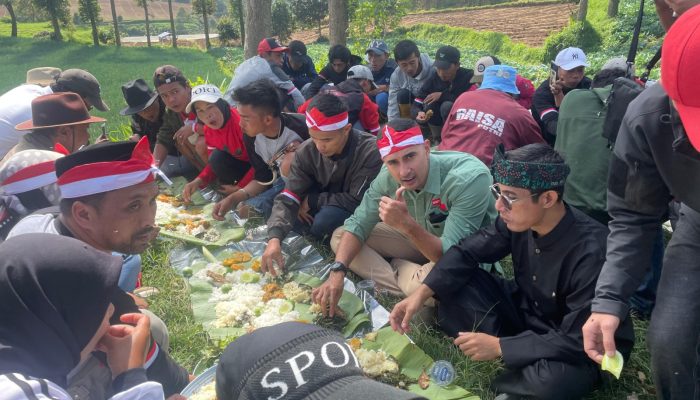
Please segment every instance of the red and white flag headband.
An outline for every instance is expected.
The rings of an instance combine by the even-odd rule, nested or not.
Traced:
[[[50,184],[55,183],[57,179],[55,171],[55,160],[51,160],[32,165],[19,170],[2,182],[1,192],[8,195],[13,195],[26,192],[43,187]]]
[[[404,131],[397,131],[386,124],[381,137],[377,142],[381,158],[382,158],[411,146],[423,144],[425,142],[420,127],[416,126]]]
[[[70,169],[64,173],[57,179],[61,192],[62,198],[77,198],[110,191],[153,181],[155,179],[154,174],[159,174],[167,183],[172,184],[158,168],[154,166],[154,160],[149,145],[147,137],[143,137],[135,147],[129,160],[91,163],[77,166]]]
[[[348,111],[334,116],[326,117],[322,112],[315,108],[313,108],[305,113],[307,128],[326,132],[337,130],[345,127],[348,123]]]

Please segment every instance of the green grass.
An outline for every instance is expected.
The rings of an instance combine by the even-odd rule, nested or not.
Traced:
[[[183,278],[170,267],[167,254],[173,248],[173,241],[160,241],[143,255],[144,272],[143,281],[145,285],[158,287],[160,293],[149,298],[150,309],[165,321],[170,331],[171,353],[175,359],[191,372],[196,366],[198,371],[213,364],[226,343],[217,343],[209,339],[200,324],[194,322],[187,286]],[[462,355],[447,337],[434,327],[423,322],[414,320],[410,336],[434,360],[443,359],[450,361],[455,367],[457,374],[456,382],[486,400],[494,399],[495,395],[489,388],[489,383],[503,368],[499,361],[483,362],[472,361]],[[637,342],[630,360],[626,365],[619,381],[612,380],[586,398],[590,400],[601,400],[624,399],[633,394],[637,395],[639,399],[652,399],[654,392],[651,376],[648,352],[646,348],[645,335],[648,323],[644,321],[634,320]],[[399,299],[393,296],[381,295],[377,298],[389,311]],[[512,276],[512,264],[509,257],[501,261],[507,276]],[[333,257],[327,246],[316,246],[325,258]],[[358,280],[351,274],[350,279]]]
[[[208,53],[192,49],[148,48],[118,48],[110,46],[92,47],[89,29],[78,29],[70,35],[68,31],[64,31],[70,42],[58,43],[46,40],[29,40],[37,32],[51,29],[48,23],[20,24],[19,39],[9,38],[9,23],[0,21],[0,46],[3,50],[3,64],[12,68],[0,68],[0,93],[24,82],[26,70],[40,66],[53,66],[63,68],[83,68],[94,74],[101,83],[104,98],[111,108],[109,112],[94,111],[95,115],[107,118],[109,130],[116,132],[126,129],[129,119],[118,115],[118,111],[125,106],[119,86],[127,81],[141,76],[150,82],[150,76],[157,66],[165,63],[176,65],[192,80],[208,77],[211,83],[220,85],[243,59],[241,48],[214,49]],[[161,292],[149,299],[151,309],[165,321],[170,330],[171,352],[174,358],[190,371],[197,367],[211,365],[218,355],[222,344],[209,340],[201,325],[194,322],[186,282],[170,267],[167,255],[173,244],[162,240],[144,254],[144,284],[158,288]],[[441,44],[450,43],[461,49],[463,65],[472,65],[484,53],[495,53],[506,63],[516,66],[522,74],[538,81],[547,75],[547,46],[532,48],[513,42],[503,35],[470,31],[465,29],[420,25],[410,29],[397,31],[386,39],[390,47],[405,36],[416,40],[421,50],[433,54]],[[588,19],[584,31],[574,25],[548,39],[549,50],[584,37],[593,72],[612,56],[624,55],[636,13],[636,0],[621,1],[619,18],[610,21],[605,14],[607,0],[590,0]],[[457,382],[485,399],[491,399],[495,396],[489,389],[489,382],[502,368],[500,362],[473,362],[462,356],[440,332],[428,326],[416,324],[412,333],[413,338],[432,358],[451,360],[458,372]],[[620,380],[605,386],[588,397],[592,400],[623,399],[636,393],[640,399],[651,399],[654,393],[650,370],[649,355],[644,341],[647,323],[635,320],[637,344]],[[646,17],[639,61],[646,61],[659,45],[659,26],[652,18]],[[327,44],[308,45],[309,53],[319,70],[327,63]],[[380,297],[380,301],[389,309],[396,302],[396,298]],[[323,256],[332,256],[327,248],[319,248]],[[503,265],[512,274],[512,266],[507,259]],[[653,10],[653,3],[649,0],[648,10]],[[93,137],[99,133],[92,128]]]
[[[3,65],[13,68],[0,68],[0,94],[24,82],[26,78],[26,71],[34,67],[51,66],[64,69],[75,68],[82,68],[93,74],[100,81],[103,98],[110,108],[109,112],[92,111],[93,114],[107,119],[108,130],[115,131],[119,129],[120,125],[129,124],[130,119],[119,115],[119,110],[126,107],[121,90],[121,85],[132,79],[144,78],[152,88],[152,74],[156,67],[165,64],[173,64],[182,70],[186,77],[194,81],[197,77],[208,78],[210,82],[219,85],[231,75],[224,74],[220,69],[215,56],[195,49],[176,49],[161,47],[146,48],[140,47],[86,46],[75,43],[0,37],[0,46],[3,50]],[[97,127],[93,125],[91,132],[93,137],[99,135]]]
[[[64,40],[82,44],[92,44],[92,37],[91,28],[82,26],[81,27],[61,28],[62,35],[64,36]],[[24,22],[18,24],[18,37],[23,38],[34,38],[35,35],[41,32],[54,32],[50,22]],[[11,33],[11,24],[3,18],[0,22],[0,37],[10,37]]]

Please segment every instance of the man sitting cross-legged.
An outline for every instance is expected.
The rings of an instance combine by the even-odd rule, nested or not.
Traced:
[[[489,191],[492,180],[487,167],[472,155],[455,152],[430,152],[430,142],[425,140],[414,120],[398,119],[388,123],[377,143],[384,166],[369,188],[352,216],[345,221],[344,227],[335,230],[331,244],[336,256],[329,279],[313,293],[315,301],[332,314],[343,289],[343,278],[348,267],[363,278],[376,280],[377,285],[396,295],[410,294],[417,287],[438,259],[466,233],[473,232],[489,224],[495,216],[494,201]]]
[[[153,158],[147,138],[143,138],[138,142],[105,142],[93,145],[56,161],[56,173],[61,194],[60,209],[45,209],[24,218],[10,231],[8,238],[28,233],[50,233],[76,238],[97,249],[107,252],[116,251],[125,254],[138,254],[144,251],[158,232],[155,222],[157,186],[154,180]],[[167,353],[168,341],[167,327],[152,313],[138,308],[133,298],[122,291],[112,301],[115,307],[113,321],[118,321],[120,316],[126,313],[141,312],[150,315],[152,340],[145,366],[149,379],[161,383],[167,395],[178,393],[187,385],[189,376]],[[104,398],[104,392],[111,382],[111,374],[98,357],[94,357],[76,369],[69,380],[69,393],[82,398]]]
[[[271,217],[267,220],[269,241],[262,259],[262,270],[274,272],[272,260],[283,266],[280,243],[292,229],[299,231],[307,230],[315,237],[321,239],[328,236],[348,218],[359,204],[365,192],[378,173],[382,164],[374,136],[353,129],[349,121],[347,108],[340,98],[332,94],[318,94],[311,102],[306,113],[306,119],[311,139],[306,141],[296,150],[284,191],[275,198]]]
[[[242,214],[247,215],[246,210],[252,210],[268,218],[270,215],[274,198],[284,187],[283,177],[288,173],[293,155],[291,154],[300,143],[309,138],[308,129],[303,120],[291,114],[283,113],[279,95],[273,83],[265,79],[261,79],[234,90],[233,97],[236,102],[241,127],[244,133],[243,141],[251,165],[254,171],[254,179],[216,204],[213,211],[213,217],[222,221],[227,212],[241,205],[245,205],[245,208],[239,208]]]
[[[604,261],[607,231],[604,226],[562,201],[562,193],[569,168],[558,154],[545,144],[531,144],[505,153],[501,144],[496,151],[492,168],[496,184],[492,186],[499,216],[493,225],[469,236],[447,251],[413,294],[396,305],[389,316],[392,328],[400,332],[408,331],[411,318],[430,297],[438,300],[438,323],[465,355],[475,360],[492,360],[502,357],[506,370],[491,383],[498,393],[506,393],[500,398],[577,399],[587,394],[601,379],[600,368],[583,352],[582,327],[589,313],[597,278]],[[515,280],[500,279],[479,268],[479,263],[499,260],[511,254]],[[618,347],[625,357],[629,356],[633,343],[631,321],[627,319],[626,329],[622,329]]]

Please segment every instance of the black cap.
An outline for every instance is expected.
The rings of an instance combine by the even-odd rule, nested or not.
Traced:
[[[140,78],[128,82],[122,86],[122,92],[128,106],[119,112],[122,115],[132,115],[142,111],[152,105],[155,100],[158,96],[158,94],[151,90],[144,79]]]
[[[365,377],[350,348],[340,333],[309,324],[294,322],[287,322],[258,329],[237,339],[228,346],[222,355],[216,373],[216,390],[218,399],[267,399],[273,396],[280,397],[280,386],[286,387],[284,398],[288,400],[344,400],[356,398],[404,400],[423,399],[423,397],[377,382]],[[291,369],[302,363],[306,366],[302,369]],[[275,382],[280,385],[269,385]]]
[[[302,62],[307,54],[307,49],[304,43],[298,40],[294,40],[289,43],[288,46],[291,58],[298,62]]]
[[[445,69],[449,68],[453,64],[458,64],[460,61],[460,53],[458,49],[452,46],[447,45],[439,48],[436,53],[435,60],[433,65],[439,69]]]

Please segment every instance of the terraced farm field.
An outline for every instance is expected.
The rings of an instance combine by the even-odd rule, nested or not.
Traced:
[[[513,41],[524,43],[531,46],[538,46],[542,45],[547,36],[556,31],[560,30],[568,24],[569,17],[576,9],[575,5],[568,3],[565,4],[527,5],[508,7],[498,7],[464,11],[440,12],[408,15],[402,19],[401,25],[409,26],[421,23],[441,24],[458,27],[499,32],[508,35]]]
[[[475,30],[499,32],[510,36],[511,40],[533,46],[541,46],[548,35],[565,27],[568,23],[571,13],[577,11],[577,6],[570,3],[558,4],[527,4],[515,6],[499,6],[475,10],[447,11],[406,15],[401,22],[401,26],[409,26],[421,23],[441,24],[456,27],[470,28]],[[317,31],[315,29],[295,32],[291,39],[301,40],[307,43],[314,42],[318,37]],[[322,29],[323,34],[327,37],[328,31],[327,26]]]

